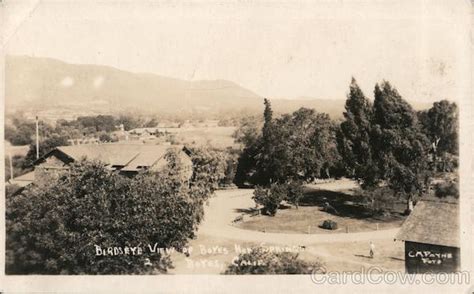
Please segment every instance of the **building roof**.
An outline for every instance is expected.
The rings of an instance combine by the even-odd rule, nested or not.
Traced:
[[[412,212],[404,222],[395,239],[398,240],[437,245],[452,247],[460,247],[459,208],[458,203],[454,202],[428,200],[422,200],[417,203]]]
[[[143,150],[126,165],[122,170],[127,171],[134,171],[139,170],[142,168],[146,168],[152,166],[162,158],[170,147],[171,146],[153,146],[155,150]]]
[[[21,187],[27,186],[28,184],[32,183],[35,179],[35,175],[34,171],[32,171],[14,178],[9,180],[9,181],[11,184],[15,184]]]
[[[170,148],[174,148],[177,150],[183,150],[183,146],[157,145],[120,144],[109,143],[111,144],[97,144],[85,145],[65,146],[59,147],[56,149],[75,161],[81,160],[83,158],[91,160],[98,160],[103,162],[111,167],[117,167],[125,171],[137,171],[143,168],[148,168],[154,165],[157,161],[163,157]]]

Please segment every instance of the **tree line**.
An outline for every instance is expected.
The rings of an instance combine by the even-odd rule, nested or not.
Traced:
[[[104,141],[111,141],[110,132],[116,131],[119,125],[123,125],[125,130],[129,130],[140,127],[156,127],[158,123],[157,118],[145,118],[133,115],[126,114],[115,115],[107,115],[81,116],[73,120],[69,121],[62,119],[57,120],[54,125],[40,120],[40,138],[47,139],[54,136],[69,139],[75,139],[85,137],[97,137]],[[35,133],[35,122],[24,118],[20,113],[16,113],[13,117],[9,118],[5,126],[5,139],[9,141],[12,145],[28,145],[34,143]]]
[[[283,185],[283,190],[288,191],[288,185],[321,178],[339,177],[343,176],[357,180],[363,189],[370,190],[385,184],[399,196],[407,199],[407,210],[411,209],[413,199],[422,195],[428,188],[430,179],[434,173],[452,171],[457,167],[458,153],[458,111],[456,103],[445,100],[437,102],[428,110],[416,111],[411,106],[387,80],[375,85],[373,102],[367,98],[353,78],[347,96],[343,121],[334,121],[327,114],[319,113],[312,109],[302,108],[292,113],[274,118],[271,103],[268,99],[264,99],[263,123],[261,129],[249,125],[245,121],[236,133],[237,140],[244,144],[238,163],[235,180],[238,185],[256,185],[276,192],[281,190],[274,185]],[[255,201],[274,211],[271,206],[285,197],[272,197],[277,200],[267,201],[270,196],[262,197],[266,192],[257,188]]]

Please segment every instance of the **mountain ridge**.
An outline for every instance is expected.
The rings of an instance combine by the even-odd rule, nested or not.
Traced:
[[[50,58],[11,55],[7,55],[5,61],[5,104],[7,110],[18,109],[34,111],[45,110],[49,108],[69,106],[74,105],[86,108],[94,108],[99,112],[114,113],[132,109],[140,112],[176,114],[186,115],[198,113],[210,117],[225,113],[248,110],[254,112],[263,110],[262,96],[232,81],[220,79],[188,81],[152,73],[128,71],[105,65],[83,64],[73,64]],[[302,107],[314,108],[319,112],[325,112],[335,119],[341,117],[344,110],[345,99],[311,99],[310,96],[302,99],[271,99],[275,112],[290,112]]]

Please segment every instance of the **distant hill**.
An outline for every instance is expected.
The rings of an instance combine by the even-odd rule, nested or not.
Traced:
[[[102,112],[111,113],[131,110],[149,113],[163,113],[177,115],[201,114],[208,117],[217,116],[221,113],[229,113],[246,110],[251,112],[263,110],[262,96],[231,81],[221,80],[214,80],[188,81],[166,77],[154,74],[142,73],[133,73],[106,66],[69,64],[55,59],[20,56],[7,56],[5,70],[5,81],[6,107],[7,111],[11,110],[22,109],[26,111],[42,111],[55,108],[75,109],[84,114],[89,110],[98,113]],[[344,97],[338,100],[311,99],[306,97],[297,100],[271,99],[275,112],[289,112],[297,109],[302,106],[314,108],[320,112],[326,112],[335,118],[341,116],[344,109]]]
[[[210,81],[195,81],[191,82],[150,74],[132,73],[105,66],[89,65],[74,65],[52,59],[9,56],[6,60],[6,103],[7,107],[23,104],[38,107],[49,107],[59,104],[94,104],[100,107],[107,107],[113,109],[125,109],[130,107],[149,111],[154,109],[158,111],[171,112],[194,109],[206,110],[212,108],[237,106],[242,103],[252,103],[260,96],[234,83],[222,80]]]

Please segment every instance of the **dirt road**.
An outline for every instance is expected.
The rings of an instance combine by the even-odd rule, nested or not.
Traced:
[[[366,232],[324,234],[268,233],[241,229],[232,225],[232,221],[237,217],[241,215],[243,210],[255,207],[252,197],[253,190],[249,189],[244,190],[243,189],[234,190],[218,191],[214,197],[210,201],[209,205],[205,209],[205,220],[199,229],[198,234],[205,234],[214,237],[219,237],[247,242],[293,245],[306,245],[322,243],[361,241],[368,240],[390,239],[394,237],[398,229],[383,230]],[[334,182],[329,185],[335,186]]]
[[[358,270],[362,267],[374,265],[393,270],[403,270],[403,253],[400,242],[392,242],[398,229],[351,233],[310,234],[288,233],[267,233],[256,231],[240,229],[232,225],[232,220],[241,215],[243,211],[256,206],[252,199],[253,189],[238,189],[232,190],[217,191],[205,208],[205,219],[199,228],[196,239],[192,240],[189,245],[194,251],[188,257],[180,253],[173,254],[172,258],[175,268],[169,273],[180,274],[218,274],[223,272],[228,265],[239,253],[237,248],[248,248],[252,246],[266,244],[263,246],[301,246],[305,248],[301,258],[312,260],[321,258],[325,260],[329,270]],[[347,180],[342,180],[338,183],[336,182],[314,185],[310,187],[331,190],[344,190],[353,188],[354,183]],[[375,259],[367,259],[369,240],[379,245],[380,253]]]

